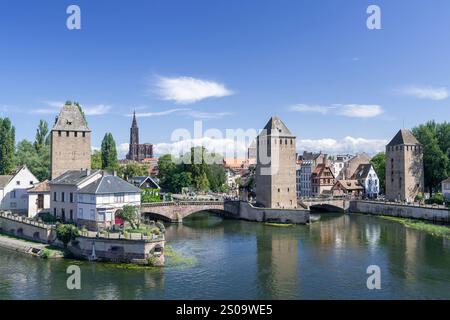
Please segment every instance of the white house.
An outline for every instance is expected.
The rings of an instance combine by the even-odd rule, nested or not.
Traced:
[[[28,200],[27,189],[35,186],[39,181],[25,165],[20,167],[11,175],[0,175],[0,210],[8,210],[19,213],[27,213],[28,209]]]
[[[84,225],[88,228],[94,230],[98,228],[108,228],[115,224],[122,224],[122,221],[117,217],[117,213],[121,211],[125,205],[131,205],[139,208],[141,201],[141,189],[116,176],[110,175],[103,176],[99,179],[78,190],[78,194],[77,205],[78,209],[77,216],[77,225]]]
[[[108,227],[121,222],[116,219],[117,212],[122,209],[124,205],[129,205],[140,206],[140,196],[142,190],[116,176],[108,175],[103,171],[97,170],[93,171],[89,170],[72,170],[66,172],[60,176],[49,182],[51,199],[50,204],[50,212],[64,221],[71,221],[80,226],[84,226],[91,230]]]
[[[45,181],[37,184],[31,188],[27,190],[28,196],[28,217],[32,218],[39,214],[44,213],[50,213],[50,190],[49,181],[45,179]]]
[[[376,173],[372,164],[360,164],[357,168],[351,179],[356,180],[364,187],[364,195],[369,198],[373,199],[378,197],[379,191],[379,179]]]
[[[442,182],[442,193],[446,201],[450,201],[450,177],[443,181]]]

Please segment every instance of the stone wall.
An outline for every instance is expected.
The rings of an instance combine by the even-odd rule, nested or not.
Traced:
[[[265,208],[258,208],[247,202],[243,201],[235,201],[233,202],[225,202],[225,211],[224,216],[226,217],[258,222],[275,222],[284,223],[305,224],[309,222],[309,211],[302,209],[287,209]]]
[[[354,200],[350,202],[349,212],[361,213],[365,213],[377,215],[382,215],[406,218],[419,219],[441,222],[450,223],[450,210],[442,208],[407,205],[393,203],[389,203]]]
[[[27,221],[24,217],[20,216],[15,217],[4,212],[0,212],[0,231],[23,238],[41,242],[44,243],[50,243],[56,239],[56,232],[50,226],[34,221]]]
[[[75,243],[70,245],[68,248],[76,257],[91,260],[93,248],[95,248],[95,255],[98,260],[120,263],[130,263],[147,264],[150,257],[154,257],[156,266],[164,266],[164,239],[152,240],[146,240],[114,239],[87,237],[80,236],[76,239]]]

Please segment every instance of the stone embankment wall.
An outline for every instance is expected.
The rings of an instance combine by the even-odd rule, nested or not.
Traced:
[[[428,220],[438,222],[450,223],[450,210],[445,208],[429,207],[412,205],[408,205],[386,202],[352,200],[350,203],[349,212],[360,213],[365,213],[377,215],[382,215],[406,218]]]
[[[68,248],[76,257],[89,260],[93,258],[93,250],[95,250],[95,258],[102,261],[107,261],[119,263],[125,263],[148,264],[149,258],[153,257],[152,260],[153,265],[160,266],[164,266],[164,238],[160,238],[155,240],[141,240],[119,239],[115,239],[88,237],[78,237],[74,243],[68,246]]]
[[[302,209],[285,209],[263,208],[254,207],[252,204],[244,201],[227,201],[224,205],[225,212],[224,215],[226,217],[259,222],[277,222],[282,223],[305,224],[309,222],[309,211]]]
[[[53,242],[56,238],[56,232],[50,226],[36,221],[28,220],[22,216],[14,216],[5,212],[0,212],[0,231],[13,235],[27,239],[44,243],[48,243]]]

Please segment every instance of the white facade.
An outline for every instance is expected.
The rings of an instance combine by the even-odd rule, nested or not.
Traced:
[[[379,179],[375,171],[373,166],[371,166],[370,170],[365,179],[363,179],[359,180],[360,184],[363,185],[365,191],[365,195],[370,198],[377,198],[379,193]]]
[[[114,224],[115,218],[115,214],[118,209],[122,209],[124,205],[140,206],[141,200],[141,193],[99,194],[87,194],[79,193],[77,200],[77,219],[86,221],[97,222],[104,227],[108,227]]]
[[[28,194],[28,217],[32,218],[41,213],[47,212],[48,214],[50,211],[50,193],[44,193],[40,194],[36,193],[32,193]],[[39,203],[41,203],[41,200],[44,207],[40,207]],[[42,197],[42,201],[40,198]]]
[[[25,165],[14,173],[9,180],[4,186],[0,187],[0,210],[9,210],[15,212],[26,213],[28,210],[28,200],[27,189],[33,186],[39,182],[38,180]]]
[[[447,201],[450,201],[450,177],[442,182],[442,193],[444,197]]]

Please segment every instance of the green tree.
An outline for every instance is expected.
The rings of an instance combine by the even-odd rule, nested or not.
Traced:
[[[148,168],[147,166],[136,163],[132,162],[134,163],[128,163],[124,166],[119,167],[119,174],[123,179],[127,180],[132,177],[139,176],[144,176],[148,175]]]
[[[121,210],[117,212],[117,216],[124,221],[130,223],[131,227],[136,230],[136,225],[139,223],[140,219],[140,215],[139,208],[135,206],[129,205],[124,205],[122,209],[123,210]]]
[[[56,233],[57,239],[61,241],[63,244],[65,248],[66,248],[69,242],[75,240],[79,235],[79,231],[74,225],[68,224],[58,224],[57,228],[56,229]]]
[[[374,167],[375,172],[376,172],[379,179],[379,181],[380,189],[384,191],[385,189],[385,172],[386,168],[385,153],[381,152],[377,154],[371,159],[371,163]]]
[[[100,150],[95,150],[92,155],[91,158],[91,168],[94,169],[102,169],[102,155]]]
[[[46,145],[49,145],[48,132],[49,134],[48,124],[45,120],[40,120],[36,133],[35,139],[34,146],[37,152],[41,152]]]
[[[174,174],[178,173],[177,172],[177,165],[172,161],[172,157],[169,153],[165,155],[161,156],[158,161],[158,177],[160,181],[161,186],[165,188],[166,189],[173,191],[171,184],[173,179]]]
[[[441,181],[448,177],[448,171],[450,167],[449,158],[446,153],[448,150],[442,150],[441,147],[445,148],[448,143],[447,141],[439,141],[439,137],[438,132],[443,129],[439,129],[440,126],[433,121],[430,121],[425,124],[420,125],[412,129],[413,134],[422,145],[424,155],[423,159],[425,180],[425,187],[429,192],[431,197],[434,192],[438,191]],[[445,133],[441,132],[441,136]]]
[[[106,133],[103,139],[101,146],[102,169],[109,170],[114,170],[118,168],[118,162],[116,144],[114,139],[111,133]]]
[[[15,158],[17,167],[18,166],[26,165],[30,171],[34,174],[39,181],[42,181],[48,179],[50,175],[50,146],[44,144],[39,153],[36,149],[34,144],[27,140],[23,140],[18,143],[16,150],[16,154]]]
[[[15,152],[15,128],[13,127],[8,117],[4,119],[0,118],[0,175],[10,174],[14,171],[15,167],[15,158],[14,160]]]

